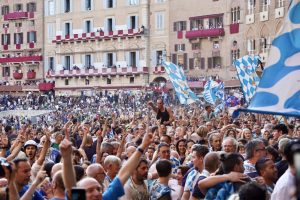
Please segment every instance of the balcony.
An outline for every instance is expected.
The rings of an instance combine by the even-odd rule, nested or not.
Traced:
[[[212,29],[207,29],[195,30],[187,31],[186,34],[186,38],[189,39],[200,38],[215,37],[224,36],[225,34],[224,28],[216,28]]]
[[[230,34],[240,33],[239,32],[239,23],[234,23],[230,24]]]
[[[4,57],[0,58],[0,63],[12,63],[27,62],[38,62],[43,60],[43,57],[41,56],[22,56],[18,57]]]
[[[32,71],[28,71],[30,72],[27,72],[27,79],[35,79],[36,76],[36,72]]]
[[[5,21],[10,20],[26,19],[30,18],[34,18],[34,13],[32,12],[11,12],[13,13],[9,13],[4,15],[4,19]]]
[[[53,90],[53,89],[55,85],[54,83],[40,83],[38,87],[40,91],[48,91]]]
[[[110,76],[123,75],[142,74],[148,74],[149,72],[149,68],[147,67],[124,67],[120,68],[108,68],[94,69],[90,69],[70,70],[62,70],[54,72],[55,71],[50,71],[48,74],[49,77],[73,77],[92,76],[105,76],[112,75]]]
[[[22,90],[22,86],[16,85],[0,85],[0,92],[21,92]]]
[[[82,41],[95,41],[96,39],[99,40],[107,40],[121,38],[123,39],[127,37],[127,38],[131,38],[135,36],[140,36],[144,33],[143,29],[139,28],[141,29],[136,29],[120,30],[105,32],[102,31],[98,32],[82,33],[80,34],[76,33],[68,35],[63,36],[61,35],[56,35],[56,38],[51,42],[53,43],[57,43],[57,44],[61,43],[65,43],[77,41],[79,42]]]
[[[14,79],[18,79],[18,80],[23,78],[23,73],[15,72],[13,74]]]

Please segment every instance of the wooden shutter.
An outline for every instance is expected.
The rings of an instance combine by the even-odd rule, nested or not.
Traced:
[[[172,54],[172,63],[177,64],[177,54]]]
[[[178,46],[179,45],[175,44],[175,52],[179,51],[178,50]]]
[[[205,69],[205,58],[201,58],[201,69]]]
[[[174,22],[173,25],[173,31],[177,31],[176,24],[176,22]]]
[[[185,52],[183,56],[184,58],[183,57],[184,61],[183,60],[184,64],[183,62],[184,68],[184,70],[187,70],[188,68],[188,54],[186,53]]]
[[[31,32],[27,32],[27,43],[30,43],[30,35],[29,37],[30,33]]]
[[[16,44],[16,41],[17,33],[14,33],[14,44]]]
[[[194,58],[190,58],[189,61],[189,69],[194,69]]]
[[[2,34],[1,37],[1,44],[4,45],[4,34]]]
[[[185,51],[185,44],[182,44],[182,51]]]
[[[210,56],[208,59],[208,68],[211,69],[212,67],[213,62],[212,64],[212,58]]]

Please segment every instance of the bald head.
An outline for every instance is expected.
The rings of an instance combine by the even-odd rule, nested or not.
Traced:
[[[127,157],[130,158],[132,154],[136,151],[136,147],[132,146],[128,146],[130,147],[127,147],[126,152]]]
[[[62,163],[58,163],[56,164],[52,167],[51,174],[52,179],[54,175],[54,174],[60,170],[62,169]]]
[[[213,173],[218,169],[220,161],[219,158],[219,154],[216,152],[211,152],[207,154],[206,154],[204,158],[204,167],[208,172]]]
[[[100,171],[102,171],[103,174],[104,170],[101,164],[97,163],[92,163],[94,164],[89,165],[86,170],[86,173],[88,177],[90,177],[95,178],[99,172]]]

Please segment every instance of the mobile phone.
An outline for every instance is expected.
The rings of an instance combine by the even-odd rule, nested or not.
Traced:
[[[71,192],[71,196],[72,200],[86,200],[86,194],[85,189],[81,188],[77,188],[76,187],[72,188]]]

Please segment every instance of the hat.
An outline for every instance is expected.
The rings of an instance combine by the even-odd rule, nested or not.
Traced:
[[[36,142],[33,140],[29,140],[24,144],[24,148],[26,148],[26,147],[31,145],[37,147],[38,146]]]

